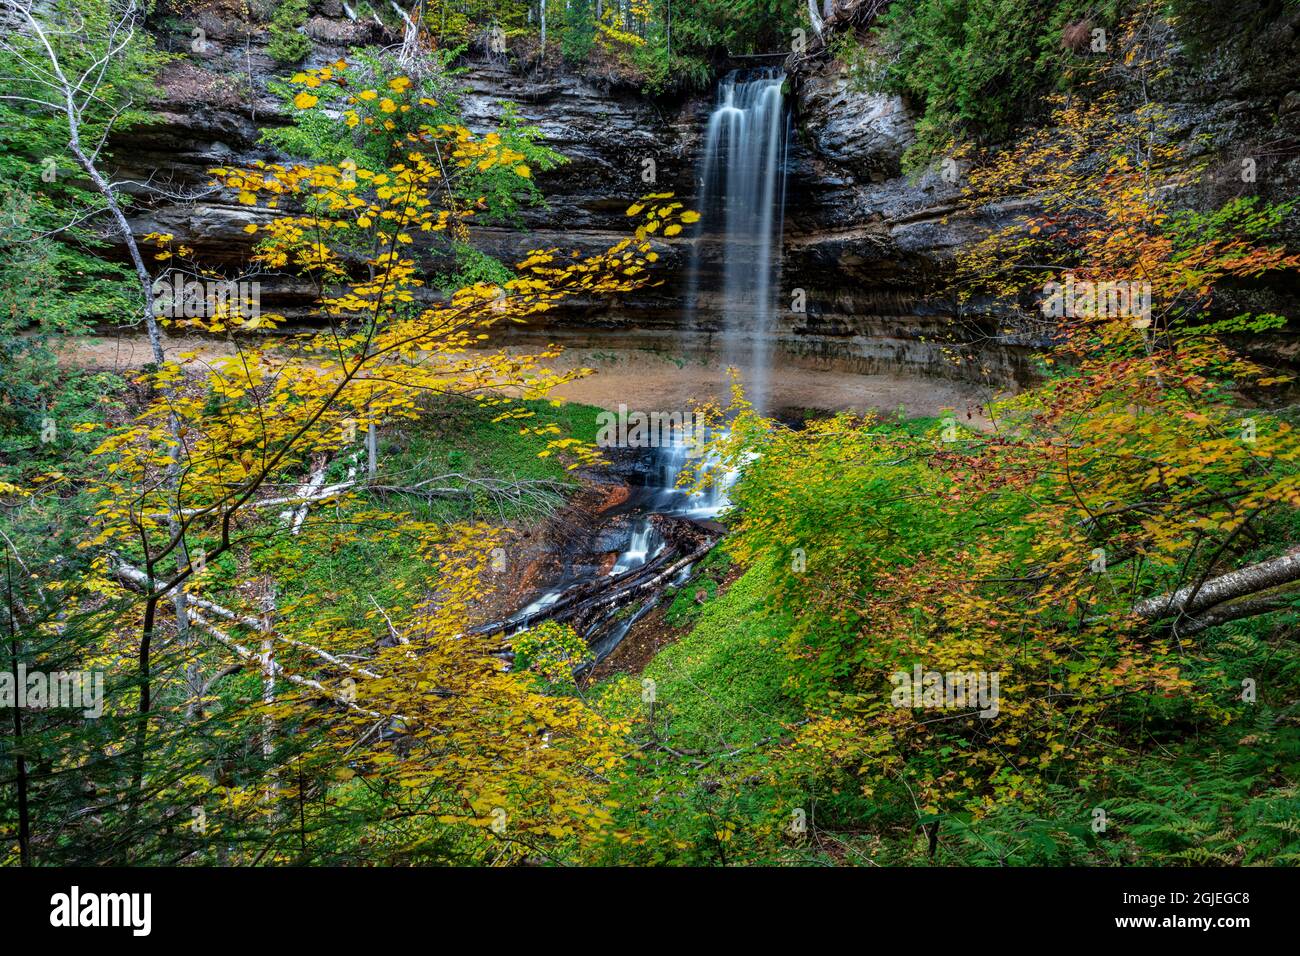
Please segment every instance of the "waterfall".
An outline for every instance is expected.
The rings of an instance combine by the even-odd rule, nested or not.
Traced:
[[[617,559],[609,574],[616,575],[641,566],[657,553],[662,543],[650,520],[644,517],[636,519],[633,525],[630,540]]]
[[[692,495],[677,486],[678,478],[686,469],[694,446],[678,434],[671,445],[656,449],[655,454],[659,478],[659,489],[652,503],[653,510],[661,513],[703,520],[716,518],[731,506],[730,491],[740,475],[735,470],[718,468],[716,459],[710,457],[705,459],[706,470],[715,471],[714,478],[709,486]]]
[[[748,397],[758,410],[764,410],[774,349],[789,121],[782,91],[784,73],[768,70],[733,71],[719,85],[716,104],[707,124],[701,167],[700,219],[692,254],[688,317],[693,317],[702,294],[716,293],[722,320],[723,362],[741,370]],[[721,288],[716,288],[715,272],[701,272],[701,259],[705,249],[715,246],[721,259]]]

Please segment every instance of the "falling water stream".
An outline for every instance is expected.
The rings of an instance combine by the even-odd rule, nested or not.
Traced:
[[[702,302],[715,302],[721,316],[723,363],[741,370],[748,396],[758,410],[765,410],[774,351],[775,327],[790,120],[783,94],[784,74],[776,69],[733,71],[719,85],[715,107],[708,120],[700,169],[700,221],[693,247],[688,307],[691,324]],[[715,258],[720,260],[720,270],[710,268]]]

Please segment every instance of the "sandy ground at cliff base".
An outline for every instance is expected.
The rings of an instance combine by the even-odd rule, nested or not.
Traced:
[[[906,418],[952,414],[972,428],[988,428],[987,404],[999,394],[994,387],[903,373],[861,373],[797,365],[778,359],[768,375],[767,409],[783,417],[838,411],[897,413],[901,407]],[[630,411],[686,411],[696,402],[715,401],[725,405],[729,398],[729,379],[725,368],[708,356],[679,357],[656,351],[609,348],[569,348],[554,362],[558,372],[587,367],[594,373],[557,388],[553,396],[613,410],[624,404]],[[69,342],[59,356],[66,366],[126,372],[152,361],[148,340],[142,333],[80,338]],[[235,354],[229,343],[198,336],[168,336],[164,346],[169,356],[195,352],[201,360],[209,361]],[[740,369],[742,382],[751,377]]]
[[[897,373],[867,374],[786,364],[779,360],[768,374],[767,409],[781,416],[797,416],[802,412],[842,411],[896,413],[902,405],[907,417],[935,416],[950,413],[975,427],[987,427],[986,405],[996,396],[994,389],[950,380]],[[571,349],[558,359],[557,368],[588,367],[596,373],[562,386],[554,393],[559,397],[616,410],[621,403],[630,410],[667,411],[690,408],[693,402],[714,401],[727,404],[730,386],[726,369],[713,360],[680,360],[657,352],[596,349]],[[749,377],[740,369],[742,383]]]

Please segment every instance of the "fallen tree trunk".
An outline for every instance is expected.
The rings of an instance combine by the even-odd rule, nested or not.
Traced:
[[[664,535],[675,548],[652,559],[640,567],[619,575],[579,583],[566,590],[556,601],[526,616],[515,615],[469,629],[468,634],[479,636],[516,633],[547,620],[572,623],[580,632],[611,609],[630,602],[652,590],[661,587],[684,568],[704,557],[722,537],[720,527],[682,519],[665,519]]]
[[[661,588],[684,568],[703,558],[716,545],[717,539],[713,539],[665,567],[653,576],[594,597],[577,608],[568,616],[575,624],[576,629],[581,631],[614,608],[632,602],[641,596]]]
[[[291,495],[249,501],[243,507],[252,510],[275,508],[289,508],[289,514],[302,507],[328,502],[354,492],[368,492],[406,495],[424,499],[465,499],[480,495],[496,500],[517,504],[527,501],[530,495],[539,502],[537,508],[550,508],[567,488],[563,483],[547,479],[519,479],[477,478],[456,473],[429,478],[409,485],[388,485],[375,483],[368,478],[352,478],[327,486],[310,483]],[[188,508],[179,513],[186,518],[210,510],[206,508]],[[458,480],[464,484],[436,484]]]
[[[1210,578],[1199,585],[1189,585],[1172,592],[1139,601],[1133,608],[1134,613],[1148,620],[1157,621],[1173,616],[1198,615],[1206,610],[1235,599],[1260,596],[1265,592],[1300,579],[1300,548],[1296,548],[1281,556]],[[1272,608],[1266,608],[1255,613],[1264,613]],[[1250,616],[1242,612],[1238,617]]]
[[[362,677],[376,679],[379,675],[363,667],[352,664],[312,644],[272,631],[272,636],[281,642],[317,657],[334,667]],[[266,630],[260,620],[250,616],[242,616],[218,604],[191,594],[187,596],[188,602],[203,610],[255,632]],[[114,577],[140,591],[147,586],[147,575],[120,559],[113,569]]]
[[[284,680],[297,686],[312,691],[347,709],[379,719],[392,719],[388,715],[362,708],[342,694],[332,691],[319,682],[287,671],[268,655],[256,653],[232,638],[196,610],[190,609],[188,613],[191,621],[199,625],[222,645],[235,654],[246,665],[260,670],[267,678]]]
[[[1181,637],[1189,637],[1215,626],[1233,621],[1265,614],[1292,606],[1296,598],[1300,596],[1300,590],[1288,589],[1283,592],[1257,598],[1244,598],[1223,603],[1200,612],[1193,612],[1176,622],[1175,632]]]

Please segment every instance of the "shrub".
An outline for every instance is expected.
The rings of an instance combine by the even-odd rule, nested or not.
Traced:
[[[269,30],[271,37],[268,47],[268,54],[280,64],[294,64],[304,59],[311,50],[311,42],[308,37],[297,31],[306,22],[308,15],[308,0],[285,0],[276,9],[272,16]]]

